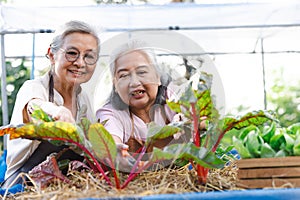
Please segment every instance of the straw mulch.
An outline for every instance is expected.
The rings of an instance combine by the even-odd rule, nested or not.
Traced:
[[[123,190],[118,190],[112,187],[109,187],[100,175],[93,174],[92,172],[86,172],[84,173],[76,171],[69,173],[68,177],[71,181],[71,183],[64,183],[60,181],[56,181],[56,182],[43,189],[39,189],[38,186],[27,186],[25,192],[4,197],[7,199],[44,199],[59,200],[85,198],[111,198],[115,197],[119,198],[130,197],[137,197],[160,194],[179,194],[193,192],[203,192],[227,190],[237,190],[236,184],[237,174],[237,168],[234,161],[222,169],[215,169],[209,171],[207,182],[204,186],[197,183],[197,177],[195,172],[193,169],[189,169],[189,165],[179,168],[167,168],[151,172],[146,172],[139,175]],[[121,183],[123,183],[127,175],[121,175]]]

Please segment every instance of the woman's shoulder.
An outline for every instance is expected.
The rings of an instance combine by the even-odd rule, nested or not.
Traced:
[[[117,109],[109,102],[107,102],[96,111],[97,115],[99,115],[107,113],[112,113],[122,116],[129,116],[129,112],[128,109],[122,110]]]
[[[97,114],[99,111],[99,113],[107,111],[116,112],[120,112],[122,111],[118,110],[115,108],[113,106],[110,102],[108,102],[106,103],[97,110]]]
[[[37,77],[33,79],[27,80],[23,83],[22,87],[30,87],[28,86],[32,87],[33,85],[38,87],[39,86],[44,87],[48,87],[49,80],[48,75],[42,75],[44,76]]]
[[[38,94],[43,94],[47,92],[48,90],[48,84],[45,83],[45,77],[43,76],[44,77],[39,77],[34,79],[28,80],[25,81],[20,88],[18,92],[18,96],[22,96],[27,97]]]

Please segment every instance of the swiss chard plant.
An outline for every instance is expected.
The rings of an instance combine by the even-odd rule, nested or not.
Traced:
[[[233,146],[228,146],[224,151],[220,146],[220,142],[226,133],[231,130],[238,130],[251,125],[255,126],[264,124],[268,122],[276,121],[274,114],[270,111],[256,111],[248,113],[240,117],[227,117],[221,118],[218,111],[215,106],[211,93],[212,75],[202,72],[200,78],[195,90],[192,86],[192,82],[187,88],[181,97],[178,101],[167,102],[171,109],[172,109],[178,113],[183,113],[188,120],[183,124],[189,128],[184,128],[184,130],[190,130],[192,133],[193,142],[196,147],[205,149],[210,155],[216,155],[218,152],[225,153],[232,149]],[[209,169],[199,163],[194,163],[193,160],[189,160],[196,170],[198,177],[200,183],[206,183],[207,175]],[[208,122],[205,132],[201,131],[200,125],[204,118]],[[222,154],[217,156],[222,157]]]
[[[45,113],[41,109],[37,109],[32,113],[33,122],[16,127],[11,125],[5,127],[1,127],[0,135],[10,134],[10,139],[23,138],[41,140],[47,140],[57,145],[68,144],[74,151],[84,155],[90,167],[97,172],[101,173],[108,185],[121,189],[125,188],[137,175],[155,163],[165,160],[182,159],[189,159],[208,168],[221,168],[225,163],[217,157],[209,154],[191,143],[177,144],[170,145],[163,149],[158,149],[154,148],[153,153],[144,166],[137,166],[146,151],[148,145],[150,145],[153,141],[171,136],[181,130],[175,126],[168,126],[160,127],[153,123],[149,124],[149,136],[143,149],[132,168],[126,180],[122,183],[120,183],[117,155],[117,147],[110,133],[104,127],[102,123],[96,123],[92,124],[86,119],[82,119],[80,124],[75,124],[58,121],[54,121]],[[51,158],[49,158],[53,171],[49,173],[49,163],[43,164],[47,168],[34,170],[43,175],[39,177],[44,179],[45,175],[55,177],[68,183],[68,179],[58,172],[57,163]],[[109,166],[112,176],[107,174],[103,167],[105,165]],[[114,185],[111,180],[111,176],[114,180]]]
[[[118,189],[123,189],[139,174],[154,164],[166,160],[179,160],[191,163],[196,169],[200,184],[206,183],[207,174],[210,168],[222,168],[225,163],[221,156],[216,154],[216,152],[223,137],[229,130],[236,129],[241,129],[250,125],[259,125],[274,119],[274,116],[268,112],[260,111],[249,113],[242,117],[236,118],[228,117],[220,118],[218,111],[215,107],[211,93],[211,87],[212,77],[206,73],[202,73],[196,89],[193,89],[192,84],[187,87],[178,101],[168,101],[167,104],[176,112],[184,114],[186,120],[164,126],[159,126],[154,123],[150,123],[149,126],[147,139],[130,172],[127,179],[121,183],[120,176],[120,170],[118,160],[118,148],[111,135],[101,123],[92,123],[86,119],[82,119],[79,124],[75,124],[59,121],[55,121],[40,109],[36,109],[32,115],[33,122],[17,126],[9,125],[0,129],[0,136],[6,134],[10,134],[10,139],[21,138],[40,140],[47,140],[57,145],[68,144],[71,149],[85,157],[88,165],[96,172],[100,172],[107,184]],[[149,158],[145,164],[141,166],[139,164],[147,150],[155,141],[169,137],[179,132],[186,134],[191,133],[192,138],[190,142],[171,144],[161,149],[155,147]],[[205,118],[207,125],[206,130],[199,129],[201,121]],[[56,169],[52,176],[59,174],[58,178],[62,179],[60,174]],[[106,165],[109,169],[109,174],[106,173]],[[42,168],[39,173],[43,172]],[[49,175],[49,172],[44,173]]]

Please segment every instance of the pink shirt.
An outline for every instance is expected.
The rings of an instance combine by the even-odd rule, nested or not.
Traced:
[[[132,121],[130,116],[129,109],[122,110],[118,110],[114,108],[109,102],[101,108],[96,112],[96,116],[99,121],[100,118],[100,122],[107,120],[105,124],[105,128],[113,135],[119,137],[123,143],[126,143],[131,135],[132,129]],[[176,113],[170,110],[170,109],[166,104],[161,106],[157,106],[154,112],[154,116],[153,121],[157,124],[161,126],[166,125],[166,121],[172,122],[173,117]],[[148,130],[147,125],[143,120],[136,116],[137,115],[132,114],[134,130],[133,134],[134,138],[144,141],[146,140]],[[165,112],[162,111],[164,108]]]

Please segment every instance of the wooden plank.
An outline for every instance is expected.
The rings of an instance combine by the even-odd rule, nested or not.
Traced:
[[[260,158],[242,159],[236,161],[238,168],[255,168],[266,167],[270,167],[279,166],[277,167],[284,166],[299,166],[300,168],[300,156],[290,156],[292,157],[273,158]]]
[[[239,180],[237,182],[237,186],[243,188],[249,189],[260,188],[274,188],[283,187],[285,186],[290,188],[293,187],[299,187],[300,185],[300,178],[288,178],[284,179],[257,179]]]
[[[239,169],[238,172],[238,178],[242,179],[245,178],[263,178],[287,177],[299,177],[300,179],[300,167],[281,167],[279,168],[265,168],[247,169]]]

